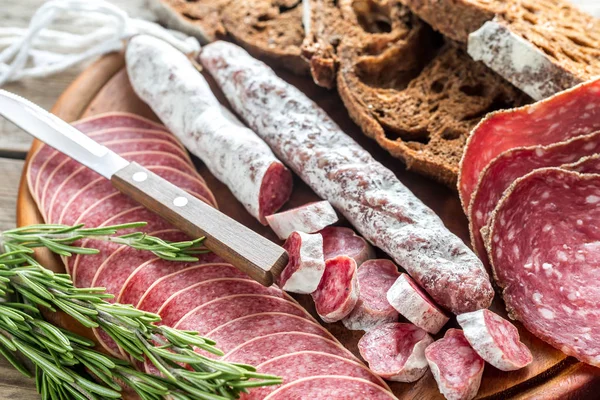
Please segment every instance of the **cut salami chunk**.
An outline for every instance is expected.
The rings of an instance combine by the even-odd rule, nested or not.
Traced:
[[[359,340],[358,347],[361,355],[374,373],[388,380],[402,382],[413,382],[421,378],[429,368],[425,355],[425,350],[434,340],[423,330],[411,324],[405,323],[390,323],[379,326],[368,332]]]
[[[360,378],[387,389],[389,389],[383,381],[364,366],[359,363],[340,357],[331,354],[311,351],[302,351],[273,358],[266,362],[257,366],[257,372],[264,374],[272,374],[283,378],[283,384],[274,386],[268,386],[251,389],[248,395],[243,397],[248,400],[261,400],[284,385],[308,377],[328,375],[336,375]]]
[[[418,327],[430,333],[435,334],[447,323],[449,319],[446,315],[408,275],[403,273],[397,279],[387,292],[387,300],[391,306],[399,312],[403,316]]]
[[[338,218],[336,212],[328,201],[321,201],[311,203],[279,213],[266,216],[267,222],[280,239],[285,240],[295,231],[307,233],[314,233],[323,229],[337,222]]]
[[[328,201],[370,242],[385,251],[415,279],[439,304],[455,313],[461,313],[489,307],[494,295],[486,270],[479,259],[462,240],[449,231],[438,216],[409,191],[391,171],[378,162],[346,133],[321,109],[303,93],[277,76],[267,65],[253,58],[241,48],[231,43],[218,41],[203,47],[200,60],[220,86],[232,106],[261,138],[267,142],[278,156],[323,199]]]
[[[279,332],[302,332],[315,334],[327,338],[336,340],[328,331],[318,324],[305,317],[301,317],[289,314],[274,312],[267,312],[241,317],[230,321],[207,333],[206,337],[215,341],[217,347],[225,353],[250,340],[257,337]],[[186,329],[184,325],[176,327],[182,329]]]
[[[600,174],[600,154],[596,154],[596,155],[585,157],[574,163],[568,165],[560,166],[564,169],[581,173],[592,174]]]
[[[323,238],[323,248],[325,261],[326,260],[342,255],[353,258],[359,267],[364,262],[375,257],[375,252],[372,246],[354,232],[352,229],[343,227],[328,227],[320,231]]]
[[[369,381],[360,378],[336,376],[320,376],[304,378],[285,385],[268,395],[264,400],[305,400],[324,399],[347,400],[367,399],[372,400],[386,400],[397,399],[389,391]]]
[[[283,246],[288,253],[289,257],[288,263],[282,272],[277,283],[283,290],[296,293],[309,294],[316,290],[320,282],[325,270],[325,264],[323,256],[323,240],[321,234],[308,234],[300,232],[293,232]]]
[[[398,313],[389,303],[386,297],[387,291],[394,283],[400,274],[397,267],[393,262],[383,259],[377,260],[370,260],[362,264],[357,273],[357,277],[359,290],[359,296],[358,301],[352,312],[342,321],[346,328],[352,330],[363,330],[367,331],[379,325],[390,323],[398,320]]]
[[[119,112],[111,112],[107,113],[99,114],[87,118],[81,119],[71,124],[83,133],[90,133],[96,131],[114,128],[128,128],[151,129],[157,129],[167,132],[167,129],[163,125],[140,116],[134,114]]]
[[[188,311],[217,298],[238,294],[260,294],[273,296],[281,298],[287,298],[285,294],[280,289],[273,287],[266,288],[257,282],[249,279],[231,278],[220,278],[194,284],[170,296],[160,308],[157,313],[162,317],[162,324],[173,327]]]
[[[270,312],[275,312],[294,315],[308,319],[312,319],[309,315],[302,307],[295,303],[284,299],[271,296],[250,294],[244,294],[218,298],[195,308],[190,311],[181,319],[177,325],[178,329],[197,331],[200,335],[204,335],[229,321],[249,315]]]
[[[472,195],[483,171],[493,159],[505,151],[515,148],[536,145],[545,145],[561,142],[577,136],[591,133],[600,129],[600,78],[579,85],[534,104],[511,110],[496,112],[483,119],[472,132],[467,142],[461,163],[458,184],[459,191],[464,210],[468,211]]]
[[[481,234],[481,229],[488,225],[492,213],[507,188],[517,179],[538,168],[555,167],[574,162],[583,157],[591,155],[600,151],[600,131],[592,134],[578,137],[566,141],[544,146],[534,146],[509,150],[496,157],[482,172],[478,184],[473,193],[469,210],[469,216],[471,239],[474,247],[480,257],[487,262],[484,240]]]
[[[446,399],[451,400],[469,400],[474,398],[477,394],[480,384],[485,364],[483,359],[473,350],[461,330],[455,329],[449,329],[443,338],[438,340],[426,348],[425,355],[439,389]]]
[[[222,360],[233,362],[247,364],[256,366],[276,357],[301,351],[317,351],[335,355],[351,360],[358,361],[358,359],[349,351],[338,343],[318,335],[300,332],[280,332],[254,338],[233,349],[224,356]]]
[[[316,310],[319,315],[324,321],[329,323],[338,321],[346,317],[353,309],[358,301],[359,293],[356,262],[352,258],[345,256],[339,256],[332,259],[327,260],[324,273],[320,283],[316,291],[311,294],[316,306]]]
[[[234,195],[255,218],[266,225],[265,216],[274,213],[288,200],[292,190],[292,176],[264,142],[219,103],[203,76],[197,71],[185,55],[164,41],[150,36],[138,35],[129,41],[126,52],[127,67],[131,83],[136,92],[193,153],[203,161],[216,178],[227,185]]]
[[[520,342],[518,330],[513,324],[490,311],[485,309],[456,316],[457,320],[463,329],[463,333],[473,349],[487,362],[498,369],[505,371],[513,371],[524,367],[532,362],[532,355],[530,351],[524,344]]]
[[[600,295],[600,286],[597,267],[600,263],[600,174],[582,174],[554,168],[537,170],[519,179],[511,186],[494,212],[491,222],[487,248],[497,282],[503,290],[503,296],[510,316],[522,322],[528,331],[568,355],[595,366],[600,366],[600,310],[596,304]]]

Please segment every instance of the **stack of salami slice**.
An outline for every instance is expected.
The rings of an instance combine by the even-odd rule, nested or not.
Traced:
[[[522,108],[495,113],[484,119],[472,133],[462,160],[459,189],[463,206],[469,217],[472,242],[480,257],[491,266],[511,317],[520,320],[530,332],[569,355],[596,366],[600,366],[600,310],[598,306],[600,266],[600,167],[600,78],[582,84],[545,100]]]
[[[373,399],[394,399],[384,381],[369,370],[290,297],[277,287],[264,287],[211,253],[201,255],[199,261],[192,263],[169,262],[155,257],[152,253],[137,250],[110,242],[88,240],[80,245],[100,249],[96,255],[81,255],[63,260],[77,287],[105,286],[117,301],[160,314],[165,325],[195,331],[216,341],[228,361],[248,363],[258,366],[258,371],[283,376],[284,384],[279,387],[258,388],[251,391],[247,398],[285,399],[300,391],[330,398],[341,388],[354,397],[366,394]],[[27,177],[30,190],[47,223],[82,224],[92,227],[141,221],[148,223],[143,230],[161,238],[173,241],[189,240],[185,234],[115,190],[107,180],[43,144],[30,160]],[[202,177],[195,170],[184,148],[163,126],[133,115],[111,113],[76,122],[74,126],[130,161],[135,161],[215,207],[217,203]],[[95,331],[96,337],[111,354],[125,358],[126,354],[103,332]],[[144,365],[147,371],[154,372],[152,365]]]

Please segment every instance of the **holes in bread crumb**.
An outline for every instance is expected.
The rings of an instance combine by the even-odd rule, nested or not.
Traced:
[[[393,130],[390,126],[384,127],[385,137],[390,140],[397,141],[402,141],[408,144],[413,143],[422,147],[422,145],[427,145],[430,141],[430,137],[429,132],[425,129],[415,129],[414,131],[410,131],[402,129],[395,127]]]
[[[463,85],[459,87],[459,90],[468,96],[473,97],[480,97],[484,95],[485,93],[485,86],[480,83],[475,84],[477,85]]]
[[[192,20],[196,21],[201,19],[201,18],[197,16],[187,12],[183,12],[182,15],[187,18],[191,20]]]
[[[441,138],[448,141],[453,140],[460,138],[461,134],[461,132],[455,129],[447,127],[448,128],[445,128],[441,135]]]
[[[592,49],[596,49],[596,46],[592,43],[588,41],[587,41],[585,37],[583,38],[569,35],[567,38],[576,45],[582,47],[584,47]]]
[[[258,16],[257,20],[260,22],[266,22],[272,19],[272,16],[268,14],[262,14]]]
[[[296,1],[296,2],[288,4],[280,4],[279,7],[279,13],[282,14],[293,10],[298,7],[299,4],[301,4],[301,1]]]
[[[488,106],[478,111],[471,113],[465,115],[461,120],[462,121],[475,120],[479,120],[485,116],[489,113],[500,110],[504,109],[513,108],[513,104],[505,99],[502,95],[497,95],[493,100]]]
[[[443,78],[436,80],[431,83],[431,89],[434,93],[438,93],[438,94],[444,91],[445,85],[447,81],[447,79],[446,78]]]
[[[352,7],[355,14],[360,25],[365,32],[372,33],[387,33],[391,32],[392,28],[390,14],[390,10],[378,3],[371,0],[356,0],[352,2]]]

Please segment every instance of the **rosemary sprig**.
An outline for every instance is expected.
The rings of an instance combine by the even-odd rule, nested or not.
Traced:
[[[58,254],[65,256],[96,253],[94,249],[77,247],[75,241],[85,238],[110,241],[153,252],[158,256],[169,260],[190,261],[195,259],[194,254],[205,251],[200,246],[202,239],[186,242],[172,243],[138,232],[115,236],[119,230],[138,228],[144,224],[137,223],[90,229],[82,226],[38,225],[6,231],[0,234],[0,294],[6,302],[0,304],[0,352],[23,373],[28,372],[12,353],[18,351],[31,360],[36,368],[36,384],[43,398],[55,399],[70,398],[119,398],[121,387],[114,382],[114,377],[132,388],[143,399],[159,399],[168,396],[175,399],[236,399],[245,388],[282,383],[280,378],[258,374],[252,366],[222,362],[207,357],[194,350],[200,349],[218,355],[222,354],[211,340],[199,336],[196,332],[182,331],[154,324],[160,321],[159,316],[136,309],[132,306],[107,302],[112,296],[102,288],[75,288],[68,275],[55,273],[45,268],[32,257],[34,247],[45,247]],[[161,378],[136,371],[122,361],[113,359],[90,349],[91,342],[74,334],[53,326],[42,319],[37,307],[44,307],[51,311],[61,310],[74,318],[87,327],[103,329],[114,341],[138,361],[148,360],[161,372]],[[100,383],[81,373],[81,366],[93,374]],[[12,297],[19,302],[9,302]]]

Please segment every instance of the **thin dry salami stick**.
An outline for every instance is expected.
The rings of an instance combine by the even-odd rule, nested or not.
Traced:
[[[390,170],[386,168],[339,128],[327,114],[296,88],[277,77],[269,67],[252,57],[240,47],[224,42],[215,42],[205,47],[200,57],[203,64],[215,78],[235,110],[308,185],[322,198],[327,200],[349,220],[365,238],[391,255],[394,260],[408,271],[415,279],[439,304],[456,313],[471,311],[489,306],[494,295],[489,278],[480,260],[462,241],[448,230],[438,216],[409,191]]]
[[[148,36],[136,36],[129,43],[126,53],[127,66],[131,83],[136,92],[154,111],[169,128],[186,146],[193,153],[201,159],[218,179],[227,185],[234,195],[255,218],[266,225],[265,216],[276,212],[288,199],[292,190],[292,178],[290,173],[274,155],[268,146],[253,132],[241,124],[236,117],[221,106],[203,77],[193,66],[186,56],[165,42]]]

